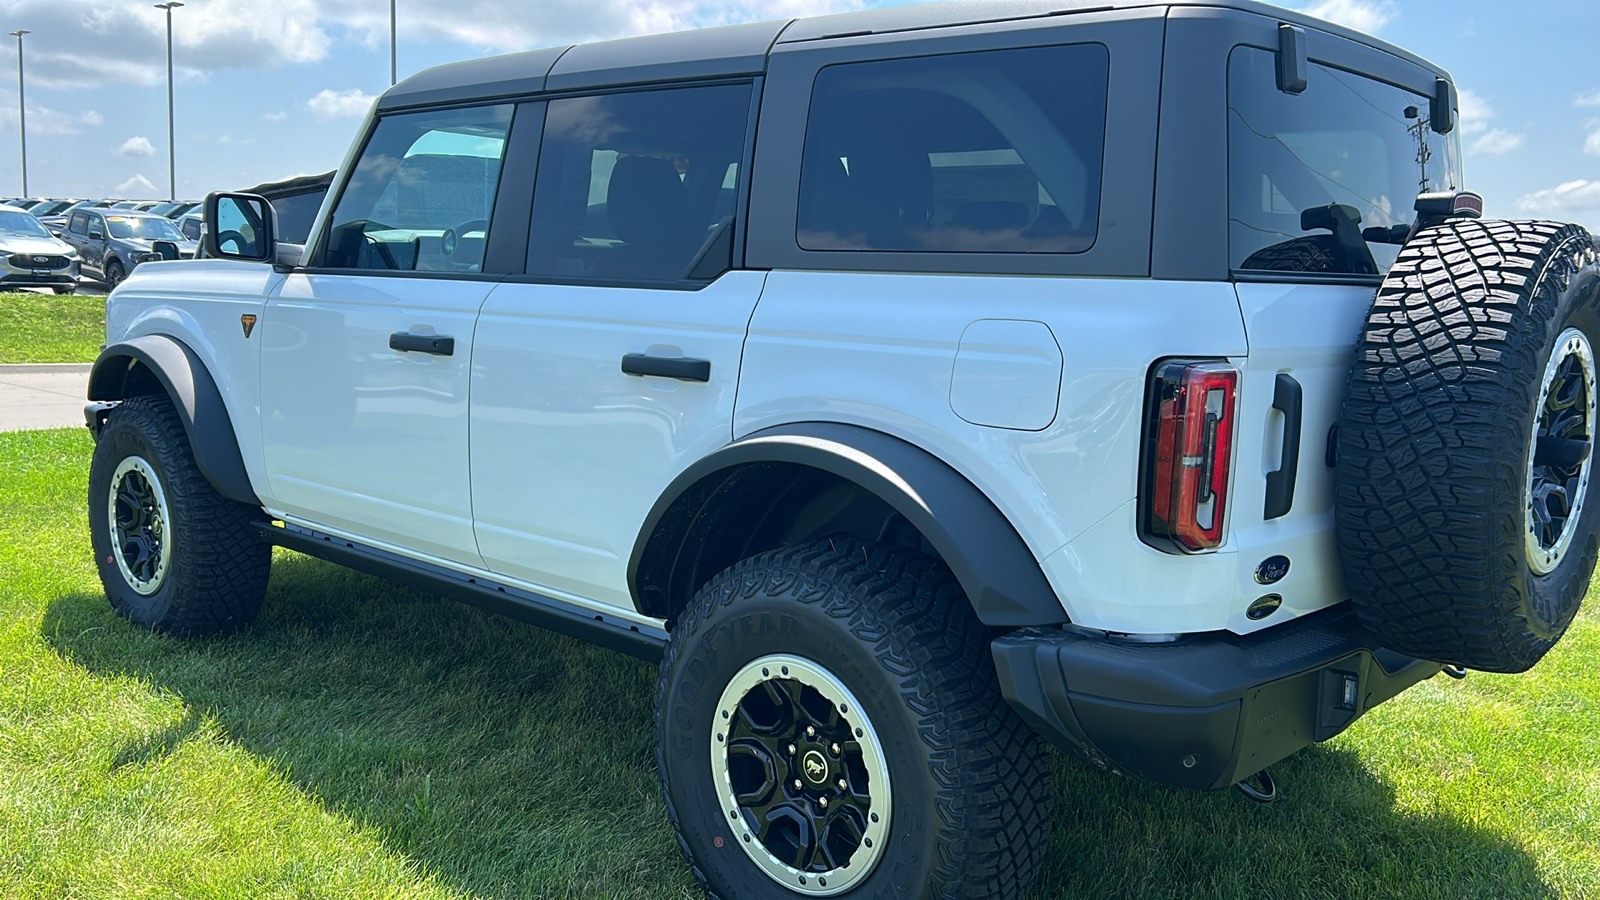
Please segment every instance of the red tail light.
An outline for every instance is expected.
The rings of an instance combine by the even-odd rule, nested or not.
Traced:
[[[1191,552],[1215,548],[1222,543],[1230,465],[1238,370],[1225,363],[1176,360],[1159,363],[1153,372],[1146,426],[1147,453],[1142,502],[1144,528],[1149,536],[1172,540],[1182,549]]]

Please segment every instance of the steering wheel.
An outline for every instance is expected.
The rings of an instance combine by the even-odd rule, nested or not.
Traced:
[[[216,246],[221,249],[232,240],[235,246],[234,253],[243,254],[246,247],[251,245],[240,232],[232,230],[220,232],[217,237]]]
[[[446,257],[453,258],[458,247],[460,237],[473,231],[487,231],[489,224],[489,220],[480,218],[466,221],[453,228],[447,228],[441,237],[440,249]]]

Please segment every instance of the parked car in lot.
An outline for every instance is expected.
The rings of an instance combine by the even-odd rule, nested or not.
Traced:
[[[177,201],[158,204],[147,211],[168,217],[175,220],[199,206],[199,201]]]
[[[60,237],[80,253],[83,275],[101,280],[112,289],[141,263],[169,259],[190,259],[196,255],[198,244],[184,236],[170,219],[149,213],[132,211],[80,209],[72,214],[67,227]]]
[[[1590,504],[1599,418],[1600,254],[1587,230],[1558,222],[1489,220],[1463,181],[1457,88],[1441,67],[1365,34],[1251,0],[1009,0],[940,3],[564,47],[432,69],[389,89],[372,107],[305,246],[283,259],[266,197],[216,193],[205,202],[205,259],[141,271],[111,296],[85,417],[96,435],[85,516],[107,601],[128,620],[175,634],[217,634],[247,626],[263,607],[275,544],[439,591],[659,663],[654,724],[665,811],[694,877],[716,898],[1007,898],[1023,894],[1050,846],[1051,769],[1045,739],[1097,769],[1179,787],[1276,795],[1267,766],[1351,727],[1378,705],[1443,672],[1529,670],[1559,641],[1580,610],[1600,549],[1600,499]],[[1304,798],[1282,817],[1337,815]],[[1069,809],[1075,830],[1102,825]]]
[[[28,208],[28,212],[36,217],[42,219],[58,215],[74,205],[77,201],[70,199],[48,199]]]
[[[199,213],[190,213],[179,218],[176,223],[181,233],[189,240],[199,242],[203,231],[203,215]]]
[[[58,234],[66,227],[69,215],[74,212],[81,209],[101,209],[110,207],[114,201],[85,199],[76,201],[65,208],[51,215],[40,217],[41,222],[54,233]]]
[[[0,287],[50,287],[58,294],[70,294],[76,289],[80,272],[80,258],[77,250],[52,234],[30,212],[14,207],[0,206]]]

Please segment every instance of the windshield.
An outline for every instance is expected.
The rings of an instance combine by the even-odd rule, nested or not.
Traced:
[[[47,229],[30,213],[11,211],[0,211],[0,235],[9,236],[22,236],[43,237],[47,238],[51,236]]]
[[[48,201],[30,208],[30,213],[37,217],[48,216],[57,214],[69,207],[73,205],[70,201]]]
[[[1429,98],[1394,86],[1319,64],[1311,64],[1307,89],[1297,96],[1276,90],[1276,56],[1268,51],[1240,46],[1233,52],[1229,66],[1229,170],[1230,260],[1232,269],[1343,275],[1379,275],[1391,267],[1415,217],[1413,206],[1417,194],[1462,188],[1459,139],[1432,131]]]
[[[106,216],[106,220],[112,237],[123,239],[135,238],[139,239],[180,241],[185,240],[169,219],[150,217]]]

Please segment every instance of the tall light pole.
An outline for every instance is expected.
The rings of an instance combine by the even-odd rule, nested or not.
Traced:
[[[173,72],[172,10],[182,7],[184,3],[171,0],[171,2],[156,4],[154,8],[165,10],[167,23],[167,70],[169,118],[169,201],[175,201],[175,138],[174,115]]]
[[[391,65],[391,87],[397,82],[397,38],[396,15],[396,0],[390,0],[390,9]]]
[[[25,199],[28,195],[26,145],[25,103],[23,57],[23,36],[32,32],[25,30],[18,30],[8,34],[17,38],[18,48],[19,119],[21,152],[22,195]]]

